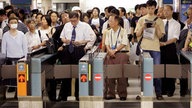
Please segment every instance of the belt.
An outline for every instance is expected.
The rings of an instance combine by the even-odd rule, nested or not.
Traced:
[[[120,51],[115,52],[117,53],[126,53],[130,51],[127,50],[124,50]]]
[[[11,60],[15,60],[24,58],[26,56],[21,56],[23,57],[18,58],[20,57],[16,58],[7,57],[7,59]]]
[[[85,45],[81,45],[77,46],[74,45],[72,46],[77,48],[80,47],[85,47]],[[63,47],[66,47],[70,45],[68,45],[63,45]]]

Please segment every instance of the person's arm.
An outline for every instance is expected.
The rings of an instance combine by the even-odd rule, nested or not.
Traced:
[[[27,58],[28,48],[26,36],[23,34],[23,40],[22,45],[24,46],[22,46],[25,58],[26,59]]]
[[[86,40],[82,41],[82,42],[86,42],[86,45],[84,49],[85,49],[85,51],[92,48],[95,42],[96,38],[96,36],[94,32],[90,26],[91,25],[87,25],[85,33],[86,37]],[[84,44],[85,43],[83,43],[83,44]]]
[[[160,19],[158,18],[155,23],[154,25],[155,29],[156,32],[155,32],[157,36],[159,39],[163,37],[165,35],[165,31],[164,22]]]
[[[105,30],[102,37],[102,42],[101,51],[104,52],[106,51],[105,41],[106,37],[106,34],[107,30]]]
[[[6,36],[4,34],[2,38],[1,48],[1,52],[4,54],[6,54],[6,47],[7,49],[6,44]]]
[[[142,23],[141,19],[139,19],[138,24],[136,26],[135,32],[137,37],[141,37],[145,28],[146,28],[146,25],[143,23]]]
[[[185,41],[184,48],[182,48],[182,51],[187,51],[188,49],[189,44],[191,41],[191,34],[189,30],[187,37]]]

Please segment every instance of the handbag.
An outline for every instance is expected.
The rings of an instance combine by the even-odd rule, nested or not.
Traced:
[[[141,53],[141,49],[140,47],[143,37],[144,36],[142,36],[138,43],[136,47],[136,54],[138,57]]]
[[[46,42],[47,50],[49,54],[53,54],[55,51],[55,47],[53,38],[50,38],[48,35],[48,34],[45,35],[49,38],[48,39]]]
[[[47,53],[52,54],[55,52],[55,48],[54,39],[49,37],[47,33],[46,35],[48,39],[46,42],[47,52]],[[42,40],[40,30],[38,30],[39,37],[42,44]]]

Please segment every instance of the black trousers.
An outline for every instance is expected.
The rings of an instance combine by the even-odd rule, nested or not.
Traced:
[[[84,46],[74,47],[74,50],[71,54],[68,49],[69,47],[70,46],[65,46],[63,51],[62,53],[62,57],[61,64],[78,64],[80,59],[85,55]],[[72,78],[67,78],[63,79],[61,83],[61,87],[59,95],[60,98],[61,96],[61,99],[67,99],[67,96],[70,96],[71,92],[71,82]],[[78,98],[79,96],[79,81],[80,80],[76,79],[75,84],[75,97]]]
[[[180,78],[180,95],[184,95],[183,96],[187,94],[188,88],[188,78]],[[180,63],[183,64],[190,64],[190,63],[186,58],[181,55],[180,56]]]
[[[179,63],[176,49],[176,44],[172,43],[174,44],[170,44],[166,46],[164,46],[160,48],[161,50],[161,64],[166,64],[164,65],[169,64],[177,64]],[[163,78],[162,81],[162,94],[174,94],[175,88],[175,83],[176,79],[174,78]]]

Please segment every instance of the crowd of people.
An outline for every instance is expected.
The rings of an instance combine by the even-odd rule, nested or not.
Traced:
[[[181,63],[178,51],[178,42],[180,35],[183,30],[186,30],[186,40],[183,45],[179,50],[187,51],[192,49],[191,40],[191,34],[190,29],[192,22],[192,6],[187,11],[187,19],[184,23],[179,20],[179,14],[173,12],[173,7],[170,5],[165,5],[162,7],[157,6],[157,2],[154,0],[149,0],[143,4],[137,4],[135,7],[135,13],[131,12],[127,13],[125,7],[119,7],[109,6],[105,8],[104,13],[100,13],[100,10],[97,6],[86,12],[82,12],[78,6],[74,6],[71,11],[67,10],[59,13],[50,9],[45,15],[39,11],[32,11],[30,15],[25,15],[25,12],[21,9],[15,9],[10,5],[0,10],[1,41],[1,53],[5,53],[7,58],[6,65],[14,65],[19,59],[26,58],[28,52],[32,52],[38,49],[46,46],[46,42],[51,38],[54,38],[55,51],[58,55],[58,59],[61,64],[78,64],[79,59],[85,55],[88,50],[92,48],[93,45],[99,45],[102,52],[107,52],[107,56],[104,64],[118,64],[137,63],[137,60],[130,62],[129,57],[130,54],[135,54],[135,52],[130,52],[133,45],[141,42],[140,46],[144,52],[149,52],[154,61],[154,64],[177,64]],[[109,100],[117,98],[115,90],[116,89],[119,96],[122,101],[127,99],[127,92],[128,78],[123,77],[121,78],[105,78],[105,83],[104,98]],[[166,95],[170,97],[174,95],[176,78],[154,78],[154,84],[156,97],[159,101],[164,99],[162,95]],[[67,97],[71,95],[71,78],[61,79],[61,87],[58,99],[54,99],[52,100],[67,101]],[[187,93],[188,88],[187,79],[180,79],[181,88],[180,95],[184,97]],[[79,88],[78,79],[76,79],[75,88],[75,94],[76,100],[79,100]],[[17,85],[16,84],[13,78],[9,83],[10,84]]]

